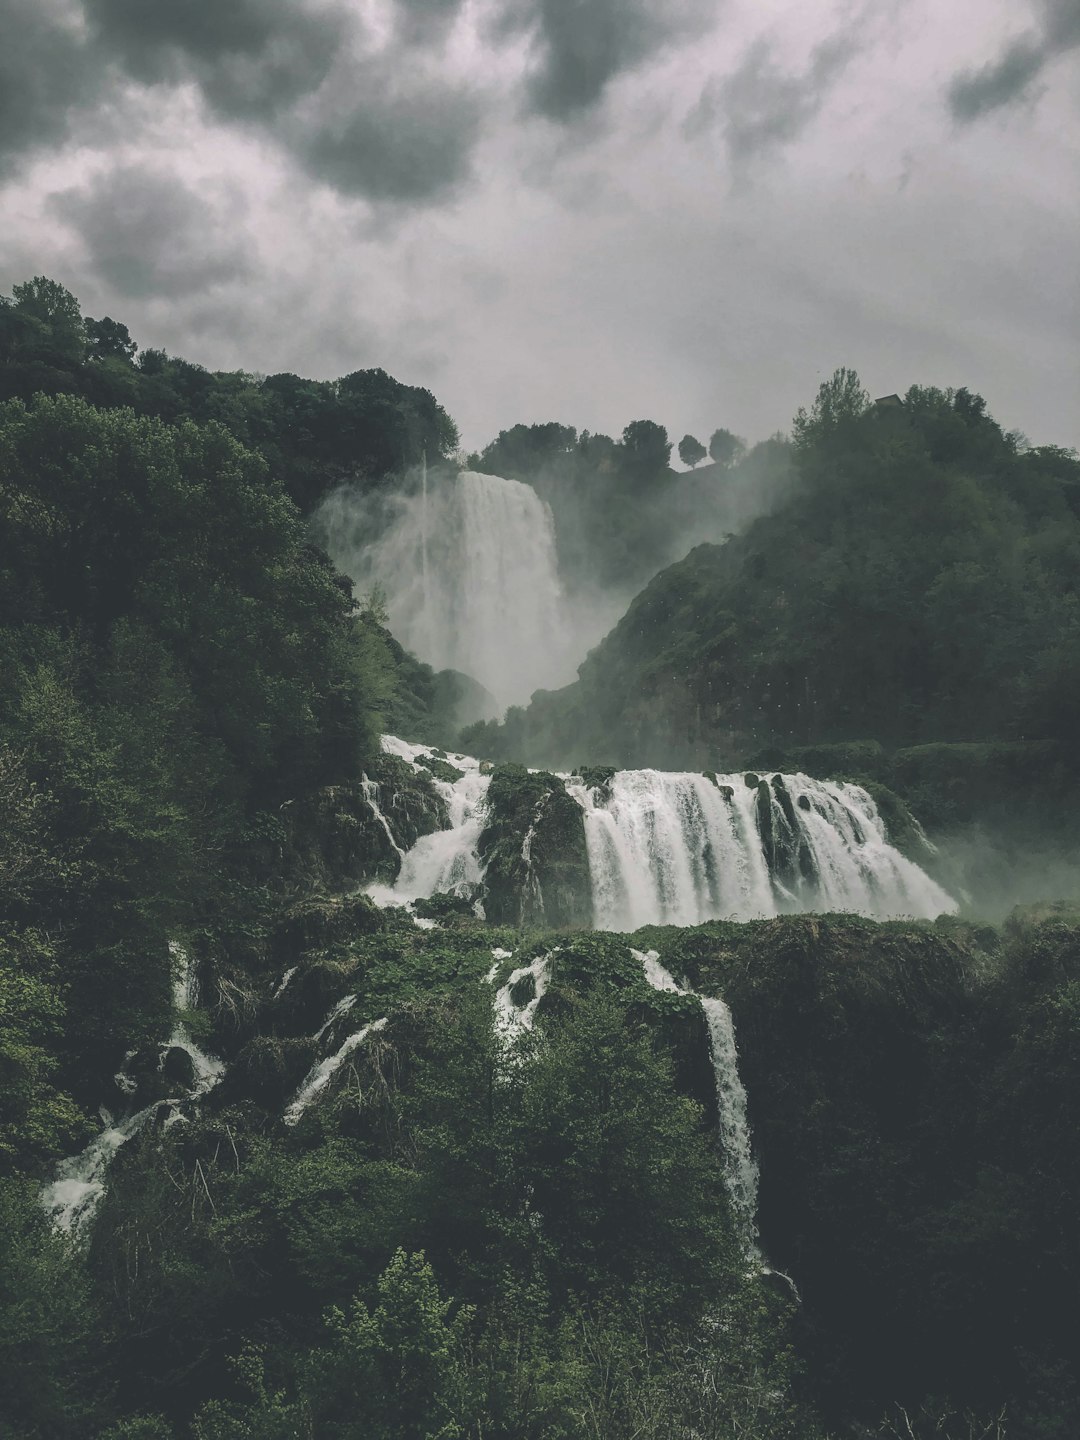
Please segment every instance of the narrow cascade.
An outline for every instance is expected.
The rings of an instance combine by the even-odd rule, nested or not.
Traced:
[[[295,965],[286,970],[274,991],[272,997],[275,1000],[279,999],[296,973],[299,967]]]
[[[297,1093],[284,1112],[283,1118],[285,1125],[294,1126],[312,1102],[328,1085],[333,1076],[352,1052],[362,1045],[371,1033],[380,1031],[386,1027],[388,1020],[384,1017],[367,1024],[357,1031],[349,1035],[336,1052],[314,1065],[298,1089]],[[323,1034],[329,1024],[329,1020],[319,1033]]]
[[[526,922],[526,916],[531,913],[534,924],[543,924],[545,919],[544,902],[541,884],[533,863],[532,850],[537,825],[548,797],[544,795],[538,804],[532,821],[526,833],[522,844],[521,855],[526,878],[522,887],[520,902],[519,922],[523,927]]]
[[[57,1228],[67,1232],[79,1232],[92,1217],[106,1190],[105,1177],[112,1159],[118,1150],[149,1123],[161,1108],[173,1102],[161,1100],[140,1110],[118,1124],[106,1120],[106,1128],[97,1135],[80,1154],[62,1161],[58,1168],[56,1180],[44,1188],[41,1195],[42,1206],[50,1213]]]
[[[184,1095],[160,1099],[117,1122],[103,1109],[104,1128],[81,1153],[60,1163],[55,1181],[42,1190],[41,1200],[57,1227],[68,1232],[81,1230],[92,1217],[106,1189],[105,1176],[114,1154],[166,1107],[166,1125],[184,1117],[179,1107],[184,1102],[195,1102],[218,1083],[225,1071],[224,1062],[207,1054],[195,1043],[179,1015],[194,1009],[198,998],[195,978],[185,950],[173,941],[168,945],[175,969],[173,1001],[177,1016],[169,1041],[160,1050],[159,1069],[163,1068],[169,1049],[181,1049],[191,1060],[194,1083]],[[134,1094],[138,1087],[126,1069],[136,1052],[129,1051],[115,1080],[124,1094]]]
[[[733,1020],[729,1008],[722,999],[696,995],[707,1025],[716,1092],[718,1119],[723,1157],[725,1181],[740,1234],[747,1249],[756,1255],[758,1234],[756,1220],[759,1170],[752,1151],[747,1112],[747,1097],[739,1075]],[[642,965],[646,980],[654,989],[682,994],[695,994],[680,986],[662,965],[656,951],[643,952],[631,949],[631,953]]]
[[[183,1023],[177,1019],[166,1048],[180,1049],[190,1057],[197,1080],[188,1098],[198,1098],[219,1082],[225,1071],[224,1062],[203,1052],[195,1043]],[[185,950],[175,942],[170,942],[169,948],[177,973],[173,988],[174,1009],[180,1014],[195,1010],[198,998],[196,979]],[[162,1050],[160,1064],[164,1062],[166,1050]]]
[[[571,681],[579,655],[565,617],[551,510],[529,484],[473,471],[427,477],[426,470],[414,494],[395,497],[394,515],[371,544],[371,521],[362,501],[343,490],[324,503],[317,520],[332,559],[363,591],[378,585],[385,595],[390,628],[405,647],[433,666],[461,671],[483,684],[501,708],[526,701],[537,687],[550,688]]]
[[[377,782],[370,779],[367,775],[363,773],[361,781],[361,787],[365,800],[387,837],[392,848],[403,862],[405,856],[405,852],[398,843],[387,819],[380,807],[380,788]]]
[[[496,993],[494,1001],[496,1030],[505,1045],[510,1046],[523,1032],[532,1028],[536,1010],[549,984],[552,953],[536,957],[530,964],[514,970],[505,984]],[[530,975],[533,980],[533,992],[529,1000],[519,1007],[513,996],[514,989]]]
[[[605,788],[589,788],[571,776],[566,789],[583,807],[596,929],[631,931],[648,924],[695,925],[714,918],[747,919],[792,912],[847,911],[878,918],[902,916],[930,918],[957,908],[951,896],[889,844],[872,797],[856,784],[818,781],[802,774],[774,777],[751,785],[743,775],[711,775],[640,770],[617,772]]]
[[[355,1006],[357,999],[356,994],[348,994],[338,1001],[328,1014],[322,1025],[313,1038],[316,1042],[320,1041],[325,1033],[330,1029],[333,1024]]]
[[[446,803],[450,827],[422,837],[404,856],[398,877],[392,885],[377,883],[368,886],[368,892],[378,905],[400,905],[444,891],[460,892],[481,882],[482,868],[476,849],[485,820],[485,805],[490,776],[481,773],[479,761],[470,757],[454,754],[447,756],[451,765],[464,772],[461,778],[451,782],[438,779],[416,764],[417,757],[431,753],[431,746],[414,745],[388,735],[382,739],[382,749],[403,759],[428,778]]]

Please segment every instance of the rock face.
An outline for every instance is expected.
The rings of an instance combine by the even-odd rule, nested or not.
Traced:
[[[567,793],[562,779],[546,772],[531,772],[516,764],[496,767],[488,793],[488,819],[477,848],[485,864],[485,913],[495,923],[560,929],[575,926],[587,926],[591,921],[591,890],[582,809]]]

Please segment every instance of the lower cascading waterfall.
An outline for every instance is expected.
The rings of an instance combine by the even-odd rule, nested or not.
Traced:
[[[196,1101],[219,1082],[225,1070],[224,1062],[207,1054],[195,1043],[180,1016],[196,1007],[197,997],[195,977],[186,952],[174,941],[168,944],[174,967],[173,1002],[177,1017],[168,1043],[160,1049],[159,1069],[171,1048],[183,1051],[191,1062],[193,1082],[185,1094],[160,1099],[119,1121],[103,1110],[105,1128],[78,1154],[60,1163],[56,1180],[42,1190],[41,1201],[59,1229],[78,1232],[93,1216],[106,1190],[105,1178],[110,1162],[120,1148],[149,1124],[160,1111],[166,1111],[165,1125],[184,1119],[181,1104]],[[128,1051],[123,1069],[115,1076],[119,1090],[126,1094],[134,1094],[138,1087],[125,1068],[136,1052]]]
[[[679,985],[661,963],[657,952],[632,950],[632,954],[641,962],[646,980],[655,989],[685,995],[694,994],[702,1009],[708,1031],[710,1052],[715,1082],[718,1121],[723,1157],[724,1177],[740,1237],[748,1250],[756,1256],[758,1235],[756,1218],[759,1172],[753,1154],[747,1114],[747,1098],[739,1073],[733,1021],[729,1007],[722,999],[698,995]]]
[[[494,1001],[495,1023],[496,1032],[505,1045],[509,1046],[525,1031],[531,1029],[539,1003],[546,992],[550,977],[552,953],[548,953],[537,957],[527,965],[514,970],[505,983],[496,993]],[[514,994],[516,988],[531,977],[531,992],[528,999],[519,1005]]]
[[[616,772],[605,786],[589,787],[572,777],[566,788],[583,808],[596,929],[631,932],[647,924],[695,925],[711,919],[751,919],[792,912],[845,911],[880,918],[902,916],[929,918],[957,909],[955,900],[889,843],[871,795],[855,784],[819,781],[799,773],[749,785],[744,776],[664,772],[649,769]]]

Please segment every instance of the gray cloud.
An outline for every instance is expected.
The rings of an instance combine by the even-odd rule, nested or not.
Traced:
[[[397,35],[404,44],[422,45],[439,42],[452,26],[464,8],[464,0],[397,0],[396,13]]]
[[[126,80],[151,89],[193,83],[214,119],[251,128],[296,160],[312,177],[349,197],[421,206],[443,196],[465,178],[481,128],[481,103],[474,92],[424,62],[437,51],[462,7],[462,0],[399,0],[396,29],[384,49],[365,53],[357,11],[340,0],[177,0],[168,4],[147,4],[145,0],[80,0],[33,0],[0,0],[5,45],[0,55],[0,173],[48,146],[65,142],[76,123],[84,128],[100,106],[120,100]]]
[[[80,108],[100,98],[104,76],[100,66],[86,64],[86,47],[78,29],[78,15],[62,0],[0,0],[0,132],[0,174],[14,167],[25,153],[65,140],[72,118]]]
[[[349,90],[361,93],[363,102],[337,113],[332,106],[317,107],[292,130],[289,142],[309,173],[347,195],[361,195],[376,201],[415,203],[435,199],[457,186],[469,173],[472,153],[481,128],[480,106],[468,92],[403,68],[395,73],[380,60],[378,67],[372,66],[359,78],[350,74]]]
[[[194,79],[213,110],[225,118],[260,118],[278,113],[323,83],[348,32],[347,15],[339,5],[306,5],[283,0],[174,0],[170,3],[149,5],[143,0],[84,0],[85,12],[101,50],[121,60],[130,75],[146,85]]]
[[[1080,0],[1041,0],[1042,23],[1040,31],[1029,33],[1011,41],[996,59],[980,69],[964,71],[953,77],[947,92],[949,108],[954,119],[962,123],[971,122],[992,111],[1031,98],[1036,84],[1048,64],[1057,57],[1080,44]]]
[[[239,241],[227,235],[236,232],[240,206],[235,199],[224,207],[216,205],[172,175],[145,165],[118,165],[84,186],[55,194],[50,200],[51,211],[77,231],[87,252],[90,271],[120,297],[139,299],[156,297],[182,300],[220,284],[249,275],[254,268]]]
[[[750,46],[738,68],[727,76],[713,78],[705,88],[698,103],[686,121],[685,132],[692,137],[720,125],[734,163],[739,166],[765,152],[794,141],[818,115],[835,83],[863,45],[856,30],[827,38],[812,51],[808,67],[800,74],[787,73],[775,63],[773,43],[762,36]]]
[[[716,5],[706,0],[670,0],[662,5],[653,0],[510,0],[503,15],[506,28],[525,30],[531,36],[534,62],[529,81],[528,101],[533,112],[558,121],[571,121],[595,106],[614,77],[639,65],[674,39],[694,29]]]

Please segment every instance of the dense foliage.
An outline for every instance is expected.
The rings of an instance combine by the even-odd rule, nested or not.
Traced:
[[[11,297],[0,297],[0,399],[29,399],[37,393],[74,395],[101,407],[127,407],[169,423],[218,421],[245,446],[262,454],[274,476],[305,514],[331,489],[344,481],[371,486],[420,462],[425,453],[430,463],[451,457],[459,441],[455,424],[427,390],[398,382],[380,369],[359,370],[334,381],[315,381],[289,374],[263,376],[245,372],[215,372],[152,348],[138,350],[125,325],[108,317],[102,320],[84,319],[74,296],[54,280],[40,277],[14,287]]]
[[[638,934],[687,985],[731,1004],[761,1175],[761,1247],[783,1277],[758,1262],[729,1203],[706,1026],[693,995],[651,989],[627,937],[576,931],[585,857],[579,813],[555,776],[500,764],[480,848],[489,865],[489,924],[456,895],[380,912],[357,887],[396,875],[401,848],[445,826],[448,758],[435,750],[411,767],[377,749],[387,719],[430,745],[448,739],[471,682],[411,660],[309,540],[301,513],[342,477],[368,484],[457,442],[435,400],[370,370],[333,383],[215,374],[136,346],[118,321],[85,319],[68,291],[39,277],[0,306],[0,1431],[20,1440],[285,1440],[300,1436],[452,1440],[812,1440],[827,1435],[1063,1440],[1079,1427],[1075,1132],[1080,1106],[1080,927],[1065,913],[1018,917],[1002,930],[954,922],[884,925],[831,916]],[[974,811],[1038,773],[1043,793],[1073,783],[1065,752],[1078,716],[1076,458],[1001,434],[977,396],[913,389],[902,407],[870,408],[855,376],[842,371],[783,440],[742,455],[731,431],[711,436],[712,465],[676,478],[664,428],[637,420],[617,442],[548,425],[505,431],[477,462],[536,484],[581,546],[568,563],[632,586],[677,542],[696,494],[714,520],[783,494],[795,455],[800,489],[789,505],[723,546],[703,546],[651,584],[571,689],[478,734],[485,749],[596,761],[759,752],[897,787],[936,820]],[[41,1183],[93,1133],[97,1104],[144,1121],[117,1150],[97,1216],[74,1236],[52,1228],[39,1203]],[[224,1063],[221,1080],[185,1100],[192,1064],[184,1033]],[[174,989],[186,950],[202,994]],[[514,1019],[536,999],[534,1028]]]

